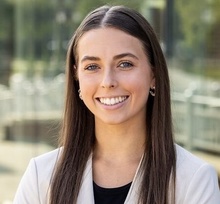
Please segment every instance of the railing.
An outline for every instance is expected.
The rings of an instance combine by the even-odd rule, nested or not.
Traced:
[[[63,104],[64,100],[64,75],[62,74],[52,79],[36,79],[28,80],[22,77],[17,76],[11,80],[10,89],[5,88],[7,87],[0,86],[0,138],[7,139],[18,139],[22,137],[27,138],[39,134],[39,129],[48,124],[54,121],[58,121],[62,115]],[[46,131],[42,137],[47,137],[48,133]]]
[[[35,81],[15,80],[11,86],[11,90],[0,90],[0,134],[4,139],[4,134],[7,134],[5,127],[10,127],[16,124],[20,124],[20,129],[22,129],[22,121],[26,121],[25,125],[30,124],[30,121],[35,124],[35,129],[45,122],[50,121],[54,119],[58,120],[63,108],[64,86],[64,75],[60,75],[52,80],[42,81],[44,80]],[[172,93],[172,108],[175,136],[176,141],[187,147],[187,149],[192,149],[199,148],[203,150],[214,151],[220,154],[220,98],[204,96],[194,95],[193,91],[185,91],[185,93]],[[19,129],[14,132],[18,135]],[[24,130],[21,134],[27,134]]]
[[[183,144],[189,149],[193,149],[198,148],[204,150],[220,153],[220,98],[211,97],[205,96],[193,95],[193,92],[187,91],[184,93],[174,93],[172,96],[172,102],[173,102],[172,106],[174,122],[175,136],[176,141]]]

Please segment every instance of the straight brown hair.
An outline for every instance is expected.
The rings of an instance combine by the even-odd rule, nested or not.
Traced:
[[[54,173],[52,180],[50,198],[50,204],[65,204],[76,203],[81,184],[83,173],[90,154],[92,153],[95,141],[94,126],[94,116],[88,109],[80,99],[78,93],[79,87],[79,83],[76,77],[78,69],[74,68],[77,63],[77,46],[81,36],[86,32],[95,29],[103,27],[112,27],[123,31],[140,40],[141,41],[154,73],[156,84],[155,97],[150,95],[147,103],[146,122],[148,134],[144,157],[141,165],[142,179],[138,203],[147,204],[166,204],[175,203],[175,187],[176,165],[176,156],[173,138],[169,79],[166,61],[157,38],[152,28],[145,18],[135,10],[122,6],[102,6],[89,13],[79,26],[71,40],[67,54],[66,65],[66,75],[67,79],[65,108],[60,146],[63,146],[62,153]]]

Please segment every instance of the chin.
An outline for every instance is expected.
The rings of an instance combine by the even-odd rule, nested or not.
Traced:
[[[120,125],[126,122],[127,121],[122,119],[116,118],[112,119],[108,118],[109,119],[99,119],[99,123],[100,122],[104,125]]]

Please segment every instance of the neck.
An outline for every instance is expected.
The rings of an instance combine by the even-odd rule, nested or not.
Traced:
[[[94,156],[98,159],[102,159],[108,161],[120,162],[124,162],[139,161],[144,151],[146,140],[146,136],[147,132],[145,127],[146,126],[142,124],[136,125],[138,124],[122,125],[123,124],[117,125],[110,125],[102,124],[102,125],[97,123],[95,131],[96,133],[96,143],[94,151]]]

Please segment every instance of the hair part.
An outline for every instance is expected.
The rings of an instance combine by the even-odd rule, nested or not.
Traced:
[[[142,182],[141,184],[139,202],[149,204],[153,203],[162,204],[175,203],[175,195],[171,198],[169,194],[171,190],[175,194],[176,158],[175,149],[173,140],[170,93],[170,87],[167,67],[166,62],[157,38],[152,28],[143,16],[134,10],[121,6],[104,6],[96,9],[87,15],[78,28],[70,42],[66,62],[66,74],[67,80],[65,109],[61,139],[61,143],[63,150],[61,157],[55,171],[51,188],[50,204],[76,203],[78,194],[79,193],[84,170],[89,156],[93,150],[95,140],[94,125],[94,116],[88,109],[78,96],[79,83],[77,77],[77,65],[78,61],[77,48],[78,43],[83,34],[91,30],[106,27],[113,27],[131,35],[135,37],[141,41],[145,52],[148,58],[155,77],[156,95],[155,97],[150,96],[147,103],[146,122],[148,132],[144,158],[141,166],[142,174]]]

